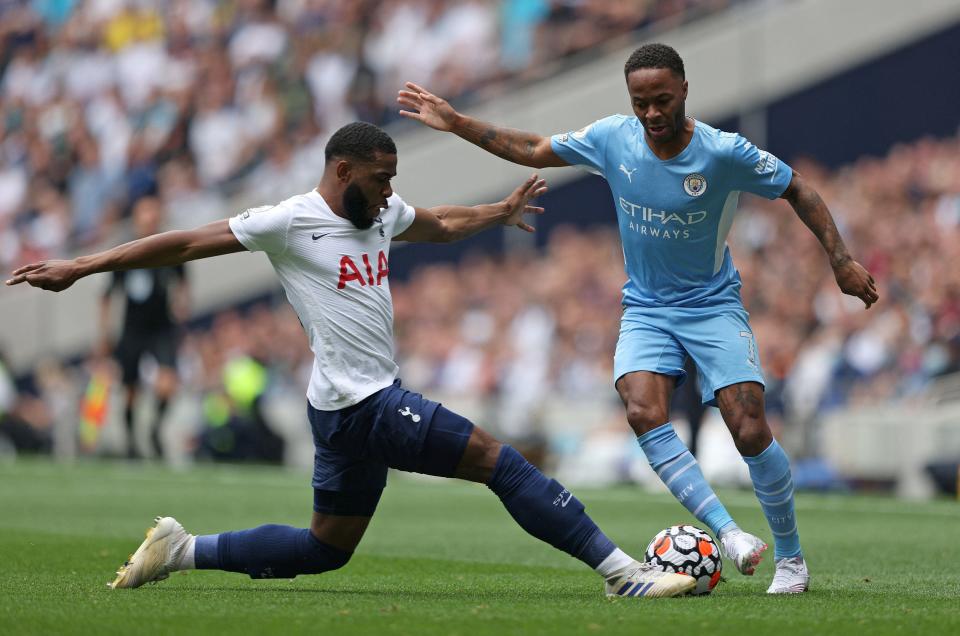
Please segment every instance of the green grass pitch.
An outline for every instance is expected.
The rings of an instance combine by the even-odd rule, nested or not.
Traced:
[[[209,533],[271,522],[305,526],[312,502],[307,474],[263,468],[205,467],[184,472],[121,464],[81,464],[71,467],[24,461],[0,465],[0,634],[134,633],[181,634],[229,633],[340,634],[647,634],[960,634],[960,505],[956,502],[908,503],[874,497],[799,495],[800,531],[813,575],[811,592],[795,597],[769,597],[763,593],[773,573],[769,557],[752,579],[725,567],[726,579],[709,598],[605,600],[599,578],[585,566],[522,533],[488,490],[474,484],[417,480],[393,474],[378,511],[354,559],[341,571],[291,580],[254,581],[238,574],[211,572],[174,573],[169,580],[136,590],[110,591],[105,585],[118,565],[136,548],[155,514],[175,515],[191,533]],[[638,556],[658,529],[691,519],[669,495],[649,494],[631,487],[576,491],[600,526],[627,551]],[[720,493],[742,526],[769,536],[757,504],[749,492]]]

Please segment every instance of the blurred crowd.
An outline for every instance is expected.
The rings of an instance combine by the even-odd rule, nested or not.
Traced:
[[[739,0],[172,0],[164,2],[133,0],[0,2],[0,266],[7,271],[21,263],[115,241],[116,229],[146,195],[159,197],[171,226],[193,225],[232,214],[231,198],[246,195],[270,201],[313,186],[328,133],[354,118],[384,123],[396,116],[392,100],[400,80],[416,79],[444,95],[459,96],[503,90],[505,78],[533,79],[554,69],[554,62],[656,21],[675,25]],[[729,240],[768,378],[768,408],[788,422],[803,422],[830,408],[916,396],[937,378],[960,370],[960,267],[960,183],[960,140],[922,140],[829,173],[811,161],[793,161],[828,202],[853,254],[877,279],[882,301],[868,311],[838,292],[822,249],[785,204],[746,197]],[[507,435],[524,436],[546,396],[612,401],[612,357],[619,325],[622,257],[615,228],[585,230],[566,227],[553,232],[544,251],[467,255],[460,263],[424,266],[407,281],[393,281],[398,355],[405,383],[429,394],[479,396],[493,405],[492,417]],[[231,311],[187,330],[179,352],[180,383],[199,395],[206,429],[263,425],[260,397],[276,391],[302,395],[312,360],[296,318],[280,299],[245,312]],[[36,450],[49,449],[56,420],[75,421],[78,407],[96,428],[104,365],[98,359],[76,368],[45,362],[24,392],[0,358],[0,425]],[[214,437],[197,442],[215,455],[224,440]]]
[[[743,279],[742,295],[757,337],[766,378],[768,411],[786,425],[802,424],[832,408],[914,398],[922,394],[936,378],[960,371],[960,269],[950,265],[960,262],[960,138],[948,138],[894,147],[885,158],[867,158],[832,173],[805,159],[792,162],[827,201],[854,257],[863,263],[877,280],[882,300],[866,312],[861,302],[840,293],[821,247],[785,202],[745,197],[728,241]],[[505,254],[468,254],[458,262],[421,266],[406,280],[392,280],[398,359],[405,384],[433,396],[473,398],[485,403],[485,419],[507,436],[520,440],[537,428],[543,405],[558,397],[572,402],[613,404],[612,357],[618,333],[623,272],[619,239],[615,227],[579,228],[564,226],[553,230],[543,251],[514,250]],[[180,348],[178,367],[182,385],[202,400],[201,429],[254,430],[263,417],[258,402],[262,396],[279,393],[295,396],[300,406],[313,359],[293,311],[279,297],[244,311],[232,310],[187,330]],[[63,369],[40,367],[35,391],[42,399],[25,396],[19,407],[0,365],[0,409],[43,426],[70,401]],[[79,396],[91,371],[74,369],[73,394]],[[216,456],[217,439],[196,442]]]
[[[270,397],[289,397],[296,402],[298,416],[303,414],[303,396],[314,359],[295,313],[288,305],[266,301],[238,310],[230,310],[184,326],[177,353],[178,405],[166,419],[160,436],[177,438],[171,445],[174,456],[191,455],[202,459],[271,462],[281,462],[284,457],[284,439],[277,431],[286,423],[269,420],[264,401]],[[11,445],[19,452],[56,452],[67,457],[89,452],[127,456],[128,440],[122,428],[123,396],[118,364],[102,351],[94,350],[76,364],[52,359],[39,362],[32,376],[17,382],[0,351],[0,458]],[[135,415],[138,456],[146,449],[148,405]],[[140,364],[140,382],[145,388],[153,384],[159,367],[148,356]],[[301,420],[295,420],[291,427],[303,429]],[[169,431],[172,420],[176,430]]]
[[[893,147],[883,158],[866,157],[831,174],[810,161],[796,160],[792,165],[812,181],[831,209],[853,256],[873,274],[880,288],[880,302],[866,312],[858,300],[840,295],[819,245],[785,205],[752,199],[736,224],[732,244],[735,260],[744,280],[743,297],[759,339],[767,375],[785,385],[794,417],[808,417],[816,410],[910,398],[924,392],[936,378],[960,371],[960,267],[960,160],[960,139],[928,140]]]
[[[227,210],[226,198],[243,189],[259,200],[270,200],[313,181],[327,134],[356,118],[381,124],[397,117],[393,98],[403,79],[417,80],[450,97],[498,89],[510,76],[530,79],[555,70],[560,59],[656,21],[675,24],[731,4],[734,0],[14,0],[0,3],[0,267],[62,254],[106,239],[140,196],[160,195],[173,224],[221,218]]]

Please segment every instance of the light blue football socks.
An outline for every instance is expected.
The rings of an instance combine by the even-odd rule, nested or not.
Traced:
[[[653,469],[675,497],[696,518],[709,527],[718,538],[722,532],[731,530],[737,527],[732,518],[705,479],[697,461],[676,434],[672,424],[668,422],[638,437],[638,441]]]
[[[775,438],[768,447],[758,455],[751,457],[742,457],[748,466],[755,491],[772,532],[775,546],[775,560],[802,555],[794,507],[794,490],[788,457]]]

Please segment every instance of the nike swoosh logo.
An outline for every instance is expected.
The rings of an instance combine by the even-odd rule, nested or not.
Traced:
[[[566,499],[561,502],[561,507],[565,508],[571,499],[572,497],[572,492],[571,492],[567,495]]]
[[[330,233],[321,234],[317,234],[315,233],[313,234],[312,235],[312,239],[315,241]]]

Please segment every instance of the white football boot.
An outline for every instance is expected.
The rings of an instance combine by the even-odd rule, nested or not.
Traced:
[[[607,579],[605,585],[605,592],[608,599],[619,596],[636,597],[671,597],[678,596],[688,593],[697,585],[694,578],[685,574],[678,574],[661,571],[650,563],[635,561],[631,565],[624,569],[622,573],[613,576]]]
[[[736,568],[740,573],[749,576],[754,574],[756,567],[762,559],[762,554],[769,547],[762,540],[738,528],[725,533],[720,537],[720,541],[724,556],[733,561]]]
[[[768,594],[786,594],[801,593],[807,591],[809,586],[809,572],[802,556],[777,559],[774,579],[767,591]]]
[[[168,578],[170,572],[177,569],[192,536],[185,531],[179,522],[171,517],[156,517],[154,526],[146,531],[146,538],[139,547],[119,569],[115,580],[107,585],[112,589],[125,588],[137,588],[149,582],[155,582]]]

